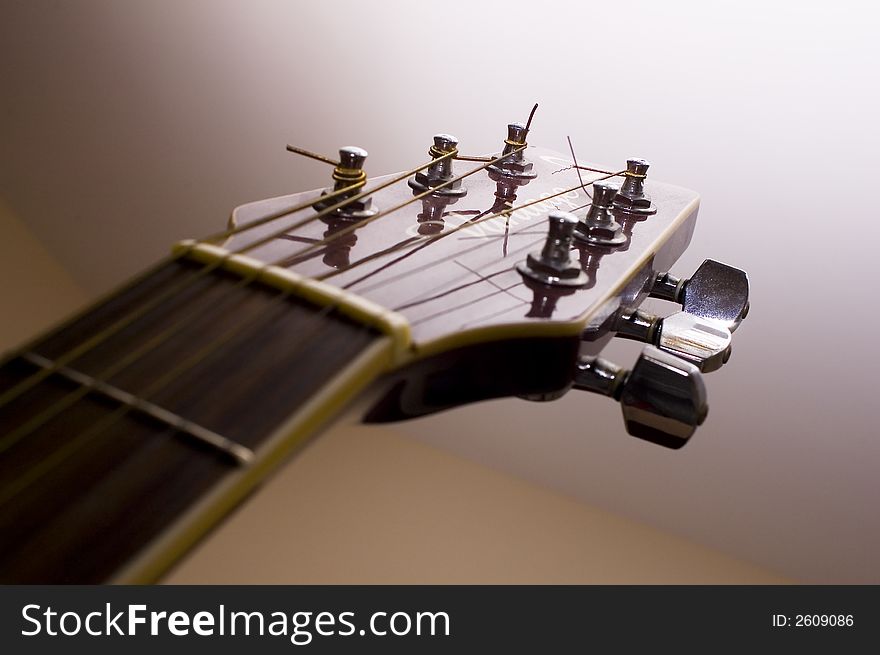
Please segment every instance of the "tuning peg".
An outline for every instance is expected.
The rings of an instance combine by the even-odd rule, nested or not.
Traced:
[[[707,258],[689,279],[679,279],[667,273],[658,274],[650,292],[650,296],[680,303],[685,311],[698,317],[720,323],[732,333],[747,315],[749,308],[749,284],[747,274],[741,270]]]
[[[604,359],[593,357],[581,358],[578,362],[573,388],[597,393],[619,400],[628,434],[673,449],[681,448],[705,419],[708,412],[705,384],[699,371],[694,365],[649,346],[644,349],[633,368],[627,371]]]
[[[490,174],[524,181],[533,179],[538,175],[533,170],[533,163],[525,159],[524,148],[527,144],[526,140],[528,133],[527,125],[519,123],[510,123],[508,127],[508,133],[502,155],[511,155],[486,168]]]
[[[586,243],[604,246],[619,246],[626,242],[626,237],[620,224],[616,221],[612,212],[613,204],[618,191],[617,187],[612,184],[604,182],[595,182],[592,186],[593,196],[591,206],[583,220],[579,222],[575,230],[575,237],[579,240]]]
[[[408,181],[408,185],[413,189],[414,194],[422,193],[437,186],[446,185],[434,191],[433,196],[448,197],[453,200],[467,195],[467,188],[463,186],[461,178],[450,183],[455,177],[453,171],[453,160],[458,151],[458,138],[448,134],[438,134],[433,137],[433,144],[428,151],[429,156],[435,159],[452,154],[444,159],[435,162],[425,171],[417,173]]]
[[[530,253],[524,262],[520,262],[516,268],[524,276],[545,285],[567,287],[581,287],[587,284],[588,278],[581,268],[579,263],[571,254],[574,229],[579,220],[571,213],[555,210],[549,213],[548,218],[549,227],[546,241],[542,250]]]
[[[679,312],[664,318],[639,310],[624,309],[619,312],[611,328],[618,336],[655,345],[661,350],[691,362],[704,372],[709,372],[719,369],[730,357],[732,336],[727,328],[685,312]]]
[[[339,149],[339,161],[335,166],[332,176],[334,183],[333,191],[339,191],[352,186],[351,190],[331,200],[320,200],[314,203],[313,207],[320,211],[340,202],[346,198],[356,195],[366,182],[366,174],[363,167],[368,154],[366,150],[352,145]],[[379,211],[372,203],[372,197],[368,196],[359,200],[353,200],[338,208],[332,213],[335,217],[345,220],[355,221],[364,219],[374,215]],[[326,195],[330,191],[325,191],[322,195]]]
[[[650,165],[648,161],[641,159],[628,159],[626,171],[624,173],[624,181],[615,200],[615,206],[622,211],[637,214],[648,215],[656,213],[656,208],[652,204],[650,196],[644,192],[644,181],[647,175],[647,171]]]

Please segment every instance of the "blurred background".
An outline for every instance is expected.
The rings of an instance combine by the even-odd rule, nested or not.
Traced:
[[[873,328],[880,317],[874,298],[880,161],[877,8],[869,2],[483,2],[319,2],[173,0],[4,1],[0,7],[0,294],[2,347],[11,347],[162,257],[177,239],[221,229],[234,205],[327,185],[326,166],[285,153],[286,142],[332,155],[341,144],[366,147],[370,174],[396,172],[421,161],[431,134],[455,133],[468,154],[498,151],[508,122],[525,119],[534,101],[540,103],[529,142],[564,151],[570,134],[580,159],[619,169],[630,155],[650,159],[652,178],[699,190],[703,202],[694,241],[673,272],[687,276],[708,256],[748,270],[752,285],[752,313],[735,335],[732,361],[709,379],[710,417],[684,450],[670,452],[626,436],[616,404],[573,392],[554,404],[498,400],[391,427],[336,427],[314,443],[170,575],[174,582],[880,582],[880,437],[875,418],[878,359]],[[639,347],[614,343],[608,357],[631,365]]]

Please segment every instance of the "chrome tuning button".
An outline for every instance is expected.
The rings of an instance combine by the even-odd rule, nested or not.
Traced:
[[[705,385],[699,370],[693,365],[674,356],[649,346],[644,349],[634,367],[629,372],[603,359],[594,357],[582,358],[578,361],[573,387],[611,397],[620,402],[627,432],[636,437],[673,449],[683,447],[706,417],[708,409]]]
[[[678,303],[683,306],[684,312],[721,324],[732,333],[747,315],[749,308],[749,283],[747,274],[741,270],[707,258],[689,279],[679,279],[667,273],[658,274],[650,291],[650,296]]]
[[[709,372],[719,369],[730,358],[732,335],[726,327],[685,312],[678,312],[668,317],[664,318],[639,310],[624,309],[619,311],[611,328],[618,336],[655,345],[662,351],[691,362],[703,372]]]

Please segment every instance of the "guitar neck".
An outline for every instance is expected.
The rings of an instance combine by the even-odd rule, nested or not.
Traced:
[[[325,308],[222,270],[178,258],[160,266],[60,328],[9,357],[0,368],[0,560],[0,582],[144,582],[154,580],[289,454],[383,371],[389,360],[393,342],[380,331],[351,319],[330,306]]]

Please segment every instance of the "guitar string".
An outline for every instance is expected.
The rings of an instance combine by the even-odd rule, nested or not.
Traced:
[[[235,233],[241,232],[259,225],[264,224],[281,216],[289,214],[301,208],[312,206],[315,201],[311,201],[298,208],[294,208],[252,221],[246,225],[224,231],[213,237],[207,237],[210,239],[227,237]],[[122,369],[128,364],[137,360],[140,354],[148,352],[159,343],[164,340],[154,338],[133,354],[122,361],[112,368],[110,375]],[[333,235],[328,239],[303,249],[300,254],[318,249],[324,243],[328,243],[349,233],[353,230],[363,226],[363,223],[372,221],[362,221],[361,223],[350,227]],[[426,190],[424,194],[419,194],[415,197],[383,213],[385,215],[392,213],[411,203],[425,196],[429,195],[457,180],[453,179],[444,184],[439,185],[431,189]],[[506,158],[524,149],[525,145],[523,147],[502,155],[497,160],[488,162],[487,166]],[[254,247],[272,239],[276,235],[269,235],[266,239],[250,244],[242,250],[246,250]],[[303,225],[309,221],[303,221],[296,226],[292,226],[278,232],[282,234],[296,227]],[[339,194],[340,196],[347,191],[346,189],[341,189],[333,194],[325,194],[325,201],[328,196]],[[529,116],[529,125],[537,108],[537,103],[533,108]],[[486,167],[484,166],[476,169],[460,177],[463,178],[478,171]],[[443,160],[442,156],[433,160],[425,166],[429,166],[439,160]],[[68,406],[73,403],[68,402],[58,406],[59,410],[65,406]],[[164,336],[169,336],[175,330],[167,330]],[[34,427],[34,423],[32,422],[24,426],[28,428]],[[63,363],[57,363],[53,366],[56,369],[63,365]],[[349,204],[353,199],[346,199],[342,204]],[[246,279],[241,282],[245,285],[252,280]],[[446,154],[450,156],[457,153],[454,151]],[[372,189],[369,193],[374,193],[379,189]],[[372,218],[374,220],[382,216],[378,215]],[[428,246],[431,242],[425,243],[422,247]],[[437,235],[437,238],[441,238],[446,235]],[[403,177],[408,177],[410,173],[406,173]],[[54,371],[50,370],[45,373],[50,374]],[[325,158],[321,159],[325,161],[331,161]],[[109,377],[105,374],[100,377]],[[70,359],[68,354],[68,361]],[[332,210],[332,207],[328,212]]]
[[[570,137],[567,137],[572,156],[573,166],[576,170],[581,188],[587,196],[591,197],[585,186],[580,170],[590,170],[604,174],[604,177],[589,181],[592,183],[616,176],[624,175],[625,171],[611,172],[598,169],[589,169],[578,164]],[[396,248],[391,248],[375,253],[344,268],[317,276],[313,279],[321,281],[339,274],[357,265],[393,253]],[[314,243],[273,263],[274,266],[284,266],[289,263],[298,260],[306,254],[318,249],[328,241],[324,240]],[[448,185],[452,181],[439,185],[404,202],[389,211],[395,211]],[[510,210],[503,210],[495,214],[483,217],[477,217],[481,220],[472,220],[462,225],[472,225],[483,220],[487,220],[504,215],[510,216]],[[334,234],[333,237],[339,238],[363,226],[367,222],[363,222],[348,227]],[[538,106],[537,102],[532,109],[526,127],[527,132]],[[418,239],[403,242],[399,244],[400,248],[418,244]],[[390,266],[429,244],[423,244],[410,253],[388,264]],[[369,276],[368,275],[344,286],[345,290],[353,286]],[[499,160],[510,156],[522,151],[524,147],[501,156]],[[570,192],[578,187],[549,196],[543,200]],[[445,237],[447,233],[441,233],[433,236],[438,240]]]
[[[228,255],[207,266],[189,278],[167,290],[145,307],[124,317],[100,333],[60,356],[51,367],[42,370],[0,395],[0,408],[67,364],[81,356],[156,306],[163,300],[193,283],[224,262]],[[245,252],[271,240],[286,232],[296,229],[357,199],[374,194],[379,190],[449,157],[456,155],[458,151],[452,151],[395,178],[378,187],[344,200],[324,210],[317,215],[281,230],[230,254]],[[209,242],[223,239],[257,227],[314,205],[320,198],[256,219],[245,224],[210,235],[202,240]],[[356,225],[339,232],[301,251],[305,253],[317,249],[335,239],[343,236],[364,225]],[[322,195],[324,201],[342,195],[363,185],[356,184]],[[461,179],[501,160],[523,150],[525,145],[460,177]],[[390,213],[455,181],[440,185],[386,212]],[[530,124],[538,105],[532,108],[526,130]],[[187,254],[188,250],[178,254],[181,258]],[[321,159],[335,164],[325,157]]]
[[[176,372],[182,369],[184,370],[192,366],[195,362],[200,361],[205,357],[218,350],[221,345],[229,339],[242,332],[239,327],[227,332],[227,338],[218,339],[210,345],[204,348],[200,356],[188,358],[186,363],[177,367],[167,374],[155,381],[150,386],[144,395],[151,395],[157,390],[165,386],[165,382],[169,383],[180,376]],[[265,224],[282,216],[291,214],[300,209],[313,206],[314,201],[299,207],[290,209],[259,219],[253,221],[243,226],[237,226],[230,230],[227,230],[214,236],[215,239],[223,239],[235,234],[251,229],[260,225]],[[105,420],[93,427],[94,429],[86,432],[86,437],[90,431],[96,434],[101,432],[105,423],[109,428],[109,424],[115,422],[115,418],[111,414],[110,421]],[[342,195],[348,191],[347,187],[346,189],[340,189],[336,192],[329,194],[325,194],[324,199],[325,201],[337,195]],[[328,306],[316,315],[314,322],[319,322],[322,315],[330,312],[331,308],[336,309],[332,306]],[[410,203],[406,202],[388,212],[389,214],[405,206]],[[334,235],[334,238],[340,238],[352,230],[347,230],[342,233]],[[529,118],[529,125],[537,107],[537,103],[533,108]],[[124,405],[121,409],[122,413],[126,413],[130,407]],[[276,298],[274,302],[280,300],[289,294],[289,292]],[[289,231],[294,228],[290,227],[281,231],[282,234]],[[345,199],[342,205],[352,202],[352,199]],[[516,153],[508,153],[507,155],[498,158],[498,161],[508,156]],[[431,189],[423,195],[435,192],[437,189]],[[249,244],[248,249],[255,247],[260,243],[255,244]],[[311,248],[305,250],[315,249],[321,245],[319,243]],[[372,189],[369,193],[374,194],[379,189]],[[437,160],[436,158],[434,161],[428,163],[425,167],[429,166]],[[267,238],[264,242],[271,240],[274,235]],[[64,459],[64,453],[57,453],[61,455],[60,459]],[[404,176],[407,177],[413,173],[409,173]],[[420,199],[417,197],[410,202]],[[325,240],[326,243],[334,239]],[[327,210],[328,214],[333,208]],[[440,185],[441,188],[447,185]],[[117,369],[122,368],[117,365]],[[471,171],[471,174],[477,171]],[[150,350],[147,347],[145,351]],[[60,367],[57,363],[55,366]],[[301,225],[306,223],[304,221]],[[468,177],[466,175],[462,177]]]
[[[109,369],[104,371],[99,377],[104,378],[110,377],[138,359],[142,355],[156,347],[173,334],[176,330],[166,330],[166,332],[144,344],[138,349]],[[8,447],[23,436],[52,417],[47,414],[20,427],[16,433],[8,435],[4,445],[0,452]],[[51,415],[55,415],[65,408],[70,406],[80,397],[86,394],[90,389],[84,388],[78,393],[74,392],[60,401],[52,408]],[[457,230],[453,229],[444,234],[436,235],[430,238],[416,250],[423,248]],[[527,205],[516,207],[492,215],[486,216],[485,221],[498,216],[511,213]],[[247,285],[253,278],[241,280],[240,285]],[[349,268],[365,263],[366,259],[351,266]],[[533,202],[539,202],[547,200],[546,196]],[[474,224],[472,222],[459,227],[459,229]],[[392,213],[399,208],[395,208],[387,212]],[[391,266],[399,260],[395,260],[387,266]],[[555,195],[571,192],[566,190]],[[414,250],[408,254],[414,254]]]
[[[32,469],[12,481],[0,496],[0,505],[13,499],[28,487],[83,448],[103,431],[122,419],[133,408],[127,405],[122,405],[109,415],[72,439],[61,449]],[[220,350],[222,346],[238,336],[244,336],[252,327],[264,324],[260,319],[264,318],[269,309],[282,302],[294,292],[296,288],[291,288],[274,297],[270,302],[269,307],[265,307],[246,324],[237,326],[226,332],[160,378],[139,394],[140,398],[146,399],[166,388],[187,371]],[[338,302],[324,307],[310,322],[317,326],[325,316],[338,309]],[[308,332],[292,353],[298,352],[321,331],[316,329]],[[522,206],[524,207],[546,199],[542,198]],[[86,387],[79,396],[79,398],[90,390]]]
[[[283,267],[288,260],[297,259],[330,243],[366,226],[382,217],[395,213],[405,207],[434,193],[504,160],[509,157],[525,150],[527,146],[523,146],[509,153],[501,155],[461,175],[457,176],[417,194],[398,204],[373,216],[357,222],[330,235],[324,239],[311,244],[271,264],[271,265]]]
[[[88,393],[92,387],[84,386],[71,392],[0,439],[0,453],[4,452],[65,409],[71,406]],[[110,366],[98,373],[94,378],[100,382],[117,374],[166,342],[192,321],[204,315],[192,313],[185,316]],[[515,153],[508,153],[446,182],[442,186],[447,186],[467,177]],[[395,212],[428,193],[424,193],[376,215],[365,221],[360,222],[358,226],[371,222]],[[244,288],[256,280],[269,265],[264,265],[238,281],[232,289]],[[48,367],[33,375],[30,379],[35,378],[43,372],[51,374],[84,353],[78,353],[77,356],[60,361],[64,356]],[[396,177],[377,188],[383,188],[410,176],[410,171],[405,175]],[[285,233],[286,229],[277,232],[272,236],[259,240],[266,241]],[[327,243],[344,235],[340,232],[327,239],[322,243]],[[305,221],[299,221],[301,225],[316,218],[311,217]],[[314,246],[321,246],[320,241]],[[227,294],[227,300],[232,296]],[[212,309],[217,310],[217,304]],[[46,375],[39,379],[45,379]],[[225,261],[226,257],[220,260]]]
[[[387,264],[380,266],[372,271],[364,277],[369,277],[384,271],[399,260],[412,255],[421,250],[424,246],[424,236],[412,236],[394,244],[383,250],[372,253],[368,259],[357,260],[354,264],[359,265],[385,256],[406,248],[413,245],[415,247],[406,254]],[[467,220],[468,224],[473,224],[474,222],[490,213],[492,208],[480,212],[475,216]],[[321,282],[331,276],[327,274],[322,274],[314,278]],[[343,268],[337,269],[340,273],[344,272],[352,265],[350,264]],[[349,283],[340,287],[347,290],[353,284]],[[383,282],[373,288],[380,288],[386,284]],[[389,284],[393,283],[394,277],[386,283]]]
[[[422,243],[421,248],[445,237],[467,228],[472,227],[486,221],[503,216],[509,216],[517,211],[525,208],[577,190],[581,188],[581,183],[562,191],[519,205],[510,207],[495,213],[480,217],[475,220],[468,221],[437,234],[424,237],[421,241],[405,243],[401,248],[412,246]],[[322,281],[340,274],[377,258],[394,252],[393,250],[366,256],[341,269],[337,269],[317,276],[313,279]],[[616,173],[610,173],[589,182],[596,182],[616,176],[623,175],[626,171],[620,171]],[[342,288],[348,288],[357,284],[367,277],[367,276],[348,283]],[[392,265],[397,262],[390,262],[388,266]]]
[[[13,498],[26,489],[29,485],[45,475],[86,446],[105,429],[110,427],[130,411],[130,407],[124,405],[65,444],[63,448],[53,452],[51,457],[41,461],[37,469],[31,470],[13,482],[0,497],[0,505]],[[229,330],[217,340],[194,356],[185,364],[179,365],[176,369],[166,373],[165,377],[156,381],[141,395],[145,398],[160,392],[169,384],[173,383],[182,373],[203,361],[225,344],[247,331],[247,326],[241,330]],[[318,324],[325,317],[337,309],[339,305],[327,305],[311,319],[310,323]],[[288,356],[300,351],[320,333],[317,329],[306,333],[306,337]],[[270,306],[262,310],[254,319],[262,318],[273,305],[289,296],[289,291],[272,300]],[[370,329],[368,325],[361,325],[361,333]],[[289,311],[285,308],[280,314]],[[503,273],[499,270],[495,275]],[[250,325],[256,324],[256,319]]]
[[[372,222],[397,211],[402,208],[483,170],[525,150],[528,146],[524,145],[494,158],[483,158],[458,156],[455,150],[438,157],[418,169],[402,174],[393,180],[372,189],[370,193],[374,193],[421,170],[450,157],[454,159],[483,162],[483,164],[463,174],[454,177],[417,194],[403,202],[391,208],[380,212],[373,216],[359,221],[326,237],[322,240],[313,242],[307,247],[272,264],[280,266],[288,259],[297,259],[353,232],[364,227]],[[264,244],[278,237],[282,234],[303,226],[319,217],[314,216],[306,220],[265,237],[259,241],[248,245],[246,249],[236,252],[235,254],[249,250]],[[530,114],[529,122],[537,108],[537,103]],[[357,198],[346,199],[344,204],[352,201]]]
[[[121,420],[133,409],[131,405],[122,404],[112,412],[65,442],[62,447],[52,452],[50,456],[41,460],[37,465],[24,471],[21,475],[8,482],[0,495],[0,506],[12,500],[33,484],[72,457],[101,434]],[[146,389],[137,395],[140,399],[146,399],[160,392],[193,367],[210,356],[218,349],[244,332],[237,327],[224,332],[220,337],[187,358],[158,378]],[[292,289],[278,296],[273,296],[269,305],[247,322],[244,327],[256,325],[257,319],[264,319],[268,311],[273,309],[293,292]],[[320,334],[319,329],[310,329],[290,352],[288,356],[298,353]],[[334,310],[334,306],[326,306],[310,318],[306,327],[313,328]],[[285,306],[282,311],[277,312],[279,316],[290,309]],[[359,334],[370,328],[364,325]],[[173,433],[177,432],[173,426],[169,426]]]
[[[224,256],[163,293],[102,331],[55,359],[53,365],[35,373],[0,395],[0,409],[4,406],[64,366],[74,361],[151,310],[166,299],[183,290],[223,264],[231,255],[246,252],[272,240],[287,232],[301,227],[333,212],[337,209],[357,200],[373,194],[443,160],[457,155],[457,151],[453,150],[409,171],[401,174],[369,190],[331,206],[304,220],[281,229]],[[394,211],[429,194],[433,190],[447,186],[517,153],[525,149],[525,145],[482,165],[463,175],[452,179],[427,191],[392,209],[381,213],[335,234],[306,248],[301,252],[309,252],[346,235],[353,230]],[[254,228],[291,213],[313,206],[320,198],[257,219],[246,224],[208,236],[203,241],[216,241]],[[362,186],[358,184],[326,194],[325,198],[344,194],[350,189]],[[184,257],[195,246],[191,246],[176,258]],[[0,453],[4,450],[0,440]],[[535,106],[530,117],[534,114]]]
[[[567,140],[577,176],[581,184],[581,188],[585,194],[592,199],[592,197],[586,189],[577,160],[577,159],[572,142],[570,136],[566,136]]]
[[[296,285],[272,298],[269,307],[265,308],[249,322],[235,326],[182,362],[150,385],[139,397],[145,399],[160,392],[186,372],[220,350],[227,343],[238,336],[243,336],[253,327],[264,324],[261,320],[269,309],[278,305],[298,289]],[[13,498],[57,465],[64,461],[102,432],[123,418],[133,407],[124,404],[113,413],[74,438],[63,449],[41,465],[38,470],[33,470],[16,480],[0,498],[0,505]],[[453,228],[443,233],[425,238],[423,248],[443,237],[480,222],[505,215],[509,215],[517,211],[578,189],[582,185],[578,185],[554,194],[512,207],[496,213],[480,217],[478,221],[469,222]],[[326,306],[309,321],[317,327],[326,315],[338,308],[339,302]],[[320,330],[316,329],[309,331],[294,352],[298,352],[308,342],[318,335]],[[367,263],[365,258],[345,270]],[[91,388],[86,387],[80,390],[84,396]],[[607,175],[605,179],[614,175],[622,175],[623,171]],[[389,214],[399,209],[388,210]]]
[[[235,253],[230,253],[225,257],[215,261],[166,289],[160,294],[119,319],[103,330],[64,353],[55,360],[54,366],[40,371],[10,388],[0,395],[0,408],[12,401],[61,368],[82,356],[165,301],[181,293],[222,265],[228,256]],[[228,234],[244,232],[265,223],[261,218],[237,229],[229,230],[208,237],[206,241]],[[312,206],[317,199],[284,211],[280,216],[286,215]],[[190,247],[170,258],[169,263],[183,258],[193,249]],[[348,190],[358,188],[360,185],[352,185],[333,194],[342,195]],[[347,199],[327,209],[328,214],[335,207],[345,206]],[[294,229],[299,225],[289,228]]]
[[[133,408],[127,405],[122,405],[111,414],[76,436],[48,458],[42,461],[37,467],[30,469],[7,485],[0,499],[0,505],[12,500],[35,482],[49,473],[54,468],[68,459],[99,435],[102,431],[110,428],[128,414]],[[281,303],[298,288],[295,286],[273,297],[269,305],[245,324],[235,326],[174,368],[137,395],[141,398],[147,400],[152,396],[162,391],[186,372],[220,350],[226,344],[237,337],[246,335],[250,328],[257,327],[259,319],[264,318],[269,309]],[[65,398],[71,401],[61,408],[57,403],[51,409],[58,409],[50,416],[44,412],[43,423],[87,394],[92,388],[82,387]],[[339,307],[339,302],[325,306],[310,322],[317,327],[324,317]],[[141,353],[152,349],[155,340],[151,340],[132,357],[128,357],[117,369],[123,368],[137,359]],[[298,352],[305,344],[319,334],[320,330],[316,329],[309,331],[293,352]],[[36,425],[28,425],[28,433],[40,426]],[[95,379],[106,379],[107,374],[97,375]],[[24,431],[18,438],[26,436]],[[534,202],[540,202],[546,199],[542,198]],[[390,209],[388,214],[398,210]]]
[[[398,175],[369,190],[343,200],[303,220],[268,235],[237,250],[226,253],[220,258],[166,289],[162,293],[139,306],[110,325],[67,351],[54,360],[54,364],[31,375],[0,394],[0,409],[63,367],[79,358],[158,306],[164,301],[185,290],[224,264],[232,255],[244,253],[289,231],[296,229],[330,214],[349,203],[366,197],[405,179],[454,153],[448,153],[414,169]],[[321,198],[317,198],[290,209],[252,221],[245,225],[210,236],[206,240],[215,240],[219,236],[236,234],[249,230],[286,215],[310,207]],[[168,261],[183,259],[196,246],[192,245]],[[334,197],[361,186],[359,183],[333,192]],[[20,348],[19,354],[25,350]]]
[[[483,234],[476,236],[465,236],[458,238],[462,241],[467,240],[479,240],[478,244],[470,248],[453,252],[445,255],[438,259],[433,259],[429,262],[418,267],[413,271],[420,271],[450,260],[464,266],[456,260],[463,254],[468,254],[485,247],[489,247],[494,239],[504,239],[504,233],[497,234]],[[533,247],[546,238],[546,231],[535,231],[536,226],[532,224],[527,224],[510,232],[511,236],[527,235],[542,237],[526,245],[517,247],[510,255],[516,254]],[[362,294],[380,289],[412,274],[412,271],[404,271],[384,278],[372,285],[363,288],[358,292]],[[490,274],[486,277],[492,277],[502,272],[508,272],[514,269],[509,267]],[[345,284],[342,288],[348,288],[364,280],[360,279]],[[379,268],[363,277],[369,278],[373,272],[378,273],[383,269]],[[396,306],[391,311],[399,311],[406,306]],[[423,300],[416,300],[414,304],[422,304]],[[577,210],[589,205],[588,203],[577,208]],[[407,301],[406,305],[413,304]]]
[[[443,161],[455,155],[455,150],[437,157],[413,169],[396,175],[376,186],[351,197],[346,197],[341,201],[299,222],[286,227],[283,232],[295,230],[330,214],[349,203],[358,201],[372,195],[417,173],[435,164]],[[218,241],[255,228],[288,215],[310,207],[320,200],[326,200],[343,195],[351,190],[363,187],[366,183],[358,182],[347,187],[320,196],[289,209],[280,210],[263,217],[254,219],[242,226],[222,231],[201,239],[202,242]]]
[[[605,174],[604,176],[590,181],[591,184],[605,179],[625,174],[626,170],[619,171],[615,173],[598,169],[590,169],[586,167],[581,167],[578,163],[570,137],[566,137],[580,184],[580,188],[592,201],[592,196],[587,190],[580,172],[581,168]],[[488,216],[479,216],[464,223],[453,230],[431,236],[435,240],[439,240],[460,229],[471,226],[484,220],[489,220],[504,215],[509,217],[514,210],[507,209]],[[380,271],[388,268],[425,247],[434,241],[429,241],[372,272],[344,285],[343,289],[348,289],[365,280]],[[322,281],[334,276],[340,274],[353,267],[394,252],[392,249],[367,256],[343,269],[338,269],[315,277],[316,280]],[[531,112],[526,127],[527,132],[538,106],[536,102]],[[544,197],[542,201],[570,192],[578,187]],[[415,244],[411,240],[401,244],[401,248]],[[584,208],[586,204],[576,209]]]
[[[298,205],[280,210],[268,215],[254,219],[242,225],[231,227],[204,237],[198,240],[204,243],[222,242],[235,235],[258,227],[269,222],[311,207],[319,200],[325,201],[343,196],[348,193],[362,187],[363,183],[359,182],[346,187],[332,191]],[[191,249],[163,258],[149,270],[155,271],[185,256]],[[21,355],[29,345],[4,354],[0,362],[1,366]],[[172,286],[161,299],[183,289],[179,286]],[[345,201],[328,208],[328,212],[345,205]],[[129,282],[121,288],[126,289],[133,288],[137,282]],[[141,282],[147,276],[143,273],[134,279]],[[291,226],[288,230],[296,229],[309,221]],[[196,279],[190,279],[185,286],[194,283]],[[68,325],[78,319],[74,318],[69,320]],[[366,195],[374,193],[374,188],[370,190]],[[431,161],[424,165],[429,166],[435,162]],[[0,402],[0,408],[4,403]]]

